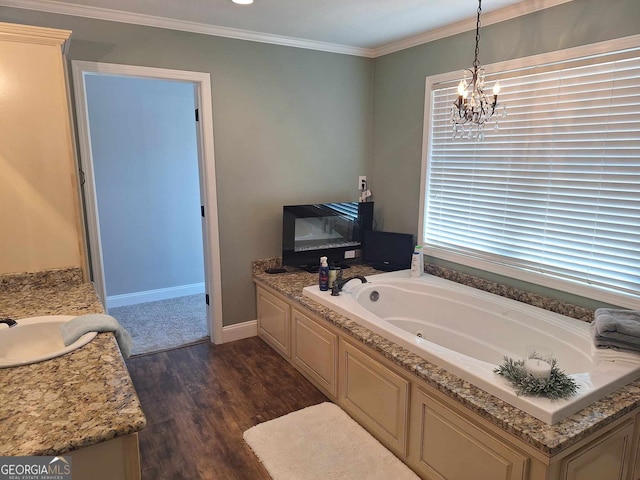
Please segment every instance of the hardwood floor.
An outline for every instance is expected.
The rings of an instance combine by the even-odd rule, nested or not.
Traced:
[[[131,358],[126,362],[147,419],[147,427],[139,433],[143,480],[181,479],[196,480],[271,479],[242,438],[243,432],[254,425],[327,400],[327,398],[282,358],[257,337],[221,345],[212,345],[208,342],[156,354]]]

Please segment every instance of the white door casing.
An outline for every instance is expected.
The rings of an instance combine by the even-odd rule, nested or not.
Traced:
[[[194,84],[196,109],[200,112],[197,124],[198,154],[201,200],[205,210],[203,221],[203,233],[205,288],[210,300],[207,309],[210,337],[213,343],[222,343],[223,339],[221,272],[214,151],[213,123],[210,74],[206,73],[174,70],[158,68],[80,61],[73,60],[72,66],[80,155],[80,164],[84,174],[84,203],[93,282],[102,302],[106,306],[106,293],[95,183],[91,145],[85,82],[85,75],[110,75],[185,82]]]

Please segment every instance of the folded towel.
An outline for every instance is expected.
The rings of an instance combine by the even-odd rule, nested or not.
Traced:
[[[104,314],[89,314],[79,316],[63,324],[60,329],[65,345],[69,345],[86,333],[91,332],[112,332],[114,333],[120,349],[124,358],[128,358],[130,354],[132,341],[128,332],[119,323],[114,317]]]
[[[599,348],[616,348],[622,350],[629,351],[640,352],[640,311],[634,310],[629,310],[601,308],[596,310],[594,321],[592,325],[592,333],[595,346]]]

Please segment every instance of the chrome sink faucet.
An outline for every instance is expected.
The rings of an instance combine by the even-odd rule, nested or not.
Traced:
[[[17,326],[18,324],[16,321],[10,318],[6,317],[7,318],[0,318],[0,323],[4,323],[4,324],[8,325],[9,328]]]

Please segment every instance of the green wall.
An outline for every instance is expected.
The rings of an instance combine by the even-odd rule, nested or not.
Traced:
[[[425,82],[427,76],[466,69],[473,63],[475,31],[460,34],[377,58],[375,62],[374,84],[373,157],[369,172],[369,185],[375,193],[376,215],[379,227],[385,230],[418,233]],[[497,24],[481,28],[479,61],[482,65],[599,42],[640,33],[640,0],[575,0],[561,5]],[[466,267],[430,259],[439,264],[589,307],[596,306],[594,302],[487,274]]]
[[[222,271],[223,323],[229,325],[255,319],[255,292],[251,277],[251,260],[279,255],[281,247],[281,206],[287,204],[357,200],[357,177],[366,173],[366,165],[371,155],[372,86],[373,60],[364,58],[146,27],[0,7],[0,21],[72,30],[69,59],[207,72],[211,73],[215,152]]]
[[[159,29],[0,7],[0,21],[72,29],[71,59],[210,72],[212,81],[215,147],[222,263],[224,326],[255,319],[255,297],[251,279],[250,260],[279,255],[281,238],[281,205],[298,203],[355,200],[354,178],[366,173],[376,204],[378,229],[417,233],[418,221],[425,76],[463,69],[473,62],[474,32],[467,32],[371,60],[363,58]],[[575,0],[558,6],[501,23],[484,27],[481,31],[480,62],[486,64],[640,33],[640,2],[636,0]]]
[[[425,78],[432,75],[470,68],[473,61],[475,34],[474,30],[384,56],[375,59],[374,87],[373,152],[369,183],[375,194],[376,209],[379,226],[387,230],[417,233],[418,227],[424,105]],[[640,33],[640,0],[574,0],[561,5],[497,24],[481,27],[479,61],[483,65],[608,40]]]

